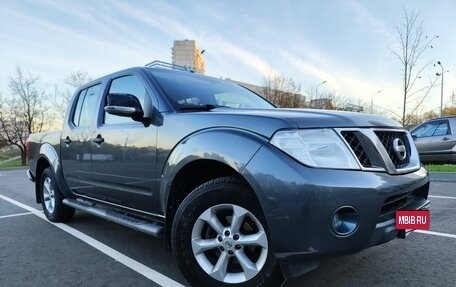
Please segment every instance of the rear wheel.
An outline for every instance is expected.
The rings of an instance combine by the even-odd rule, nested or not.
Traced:
[[[57,222],[64,222],[70,220],[73,216],[75,212],[75,209],[70,207],[63,204],[62,201],[64,197],[60,190],[58,186],[54,175],[51,168],[46,168],[43,172],[40,179],[40,192],[42,207],[44,212],[46,216],[50,221]]]
[[[274,255],[271,250],[265,223],[254,199],[250,195],[250,189],[239,179],[232,177],[214,179],[197,188],[183,201],[176,214],[173,224],[172,237],[173,251],[181,271],[191,284],[199,286],[279,286],[283,279]]]

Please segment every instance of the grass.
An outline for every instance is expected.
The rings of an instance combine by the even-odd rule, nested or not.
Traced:
[[[10,150],[12,151],[0,152],[0,158],[7,158],[5,159],[10,158],[16,156],[20,156],[20,151],[18,150]]]
[[[10,161],[6,163],[0,163],[0,168],[12,168],[19,167],[23,166],[21,164],[21,160],[20,158],[12,161]]]
[[[456,164],[427,164],[425,165],[426,169],[427,169],[432,172],[456,172]]]
[[[11,161],[5,162],[3,162],[7,160],[21,155],[19,150],[10,150],[12,151],[0,152],[0,169],[9,168],[14,168],[21,167],[21,159],[19,158]]]

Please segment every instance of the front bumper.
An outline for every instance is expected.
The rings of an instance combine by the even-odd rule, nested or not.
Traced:
[[[369,247],[387,242],[397,237],[399,233],[395,228],[395,211],[401,209],[419,209],[428,205],[429,177],[427,171],[423,168],[407,174],[392,175],[382,172],[374,172],[307,168],[273,147],[266,145],[259,150],[246,167],[243,174],[255,191],[263,210],[268,229],[273,250],[278,260],[283,263],[308,262],[312,266],[322,258],[355,253]],[[339,236],[332,231],[331,224],[335,210],[343,206],[352,206],[358,213],[357,220],[358,226],[355,232],[346,236]],[[297,271],[290,271],[291,275],[299,275]]]
[[[36,180],[36,178],[32,171],[29,169],[28,169],[26,173],[27,173],[27,175],[28,179],[32,182],[35,182]]]

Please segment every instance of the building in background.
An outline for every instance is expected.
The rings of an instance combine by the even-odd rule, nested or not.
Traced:
[[[203,57],[204,50],[200,51],[198,46],[195,40],[175,40],[173,45],[172,52],[172,60],[173,64],[185,66],[190,68],[201,74],[205,74],[205,61]]]
[[[310,108],[319,109],[335,109],[335,107],[331,98],[320,98],[316,99],[312,99],[310,102]]]

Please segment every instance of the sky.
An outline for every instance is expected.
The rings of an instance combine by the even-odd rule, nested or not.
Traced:
[[[65,77],[79,70],[86,71],[94,78],[125,68],[144,65],[154,60],[171,61],[171,50],[174,40],[195,39],[200,48],[205,50],[206,75],[227,78],[262,86],[265,77],[271,72],[281,74],[299,84],[303,94],[314,92],[318,85],[319,93],[333,92],[338,96],[353,98],[369,104],[372,99],[376,108],[401,115],[402,97],[402,73],[403,67],[392,51],[401,51],[396,28],[403,23],[404,10],[419,12],[427,37],[439,36],[422,56],[417,68],[429,64],[415,85],[417,89],[427,86],[442,69],[432,64],[439,60],[448,72],[444,74],[444,104],[449,102],[451,92],[456,89],[456,20],[456,0],[429,1],[421,0],[385,0],[381,1],[329,0],[209,1],[169,1],[47,0],[0,0],[0,94],[8,95],[8,81],[17,66],[39,77],[41,85],[49,89],[55,85],[62,85]],[[440,79],[424,101],[424,110],[438,110],[440,105]],[[411,98],[410,107],[419,99],[418,95]]]

